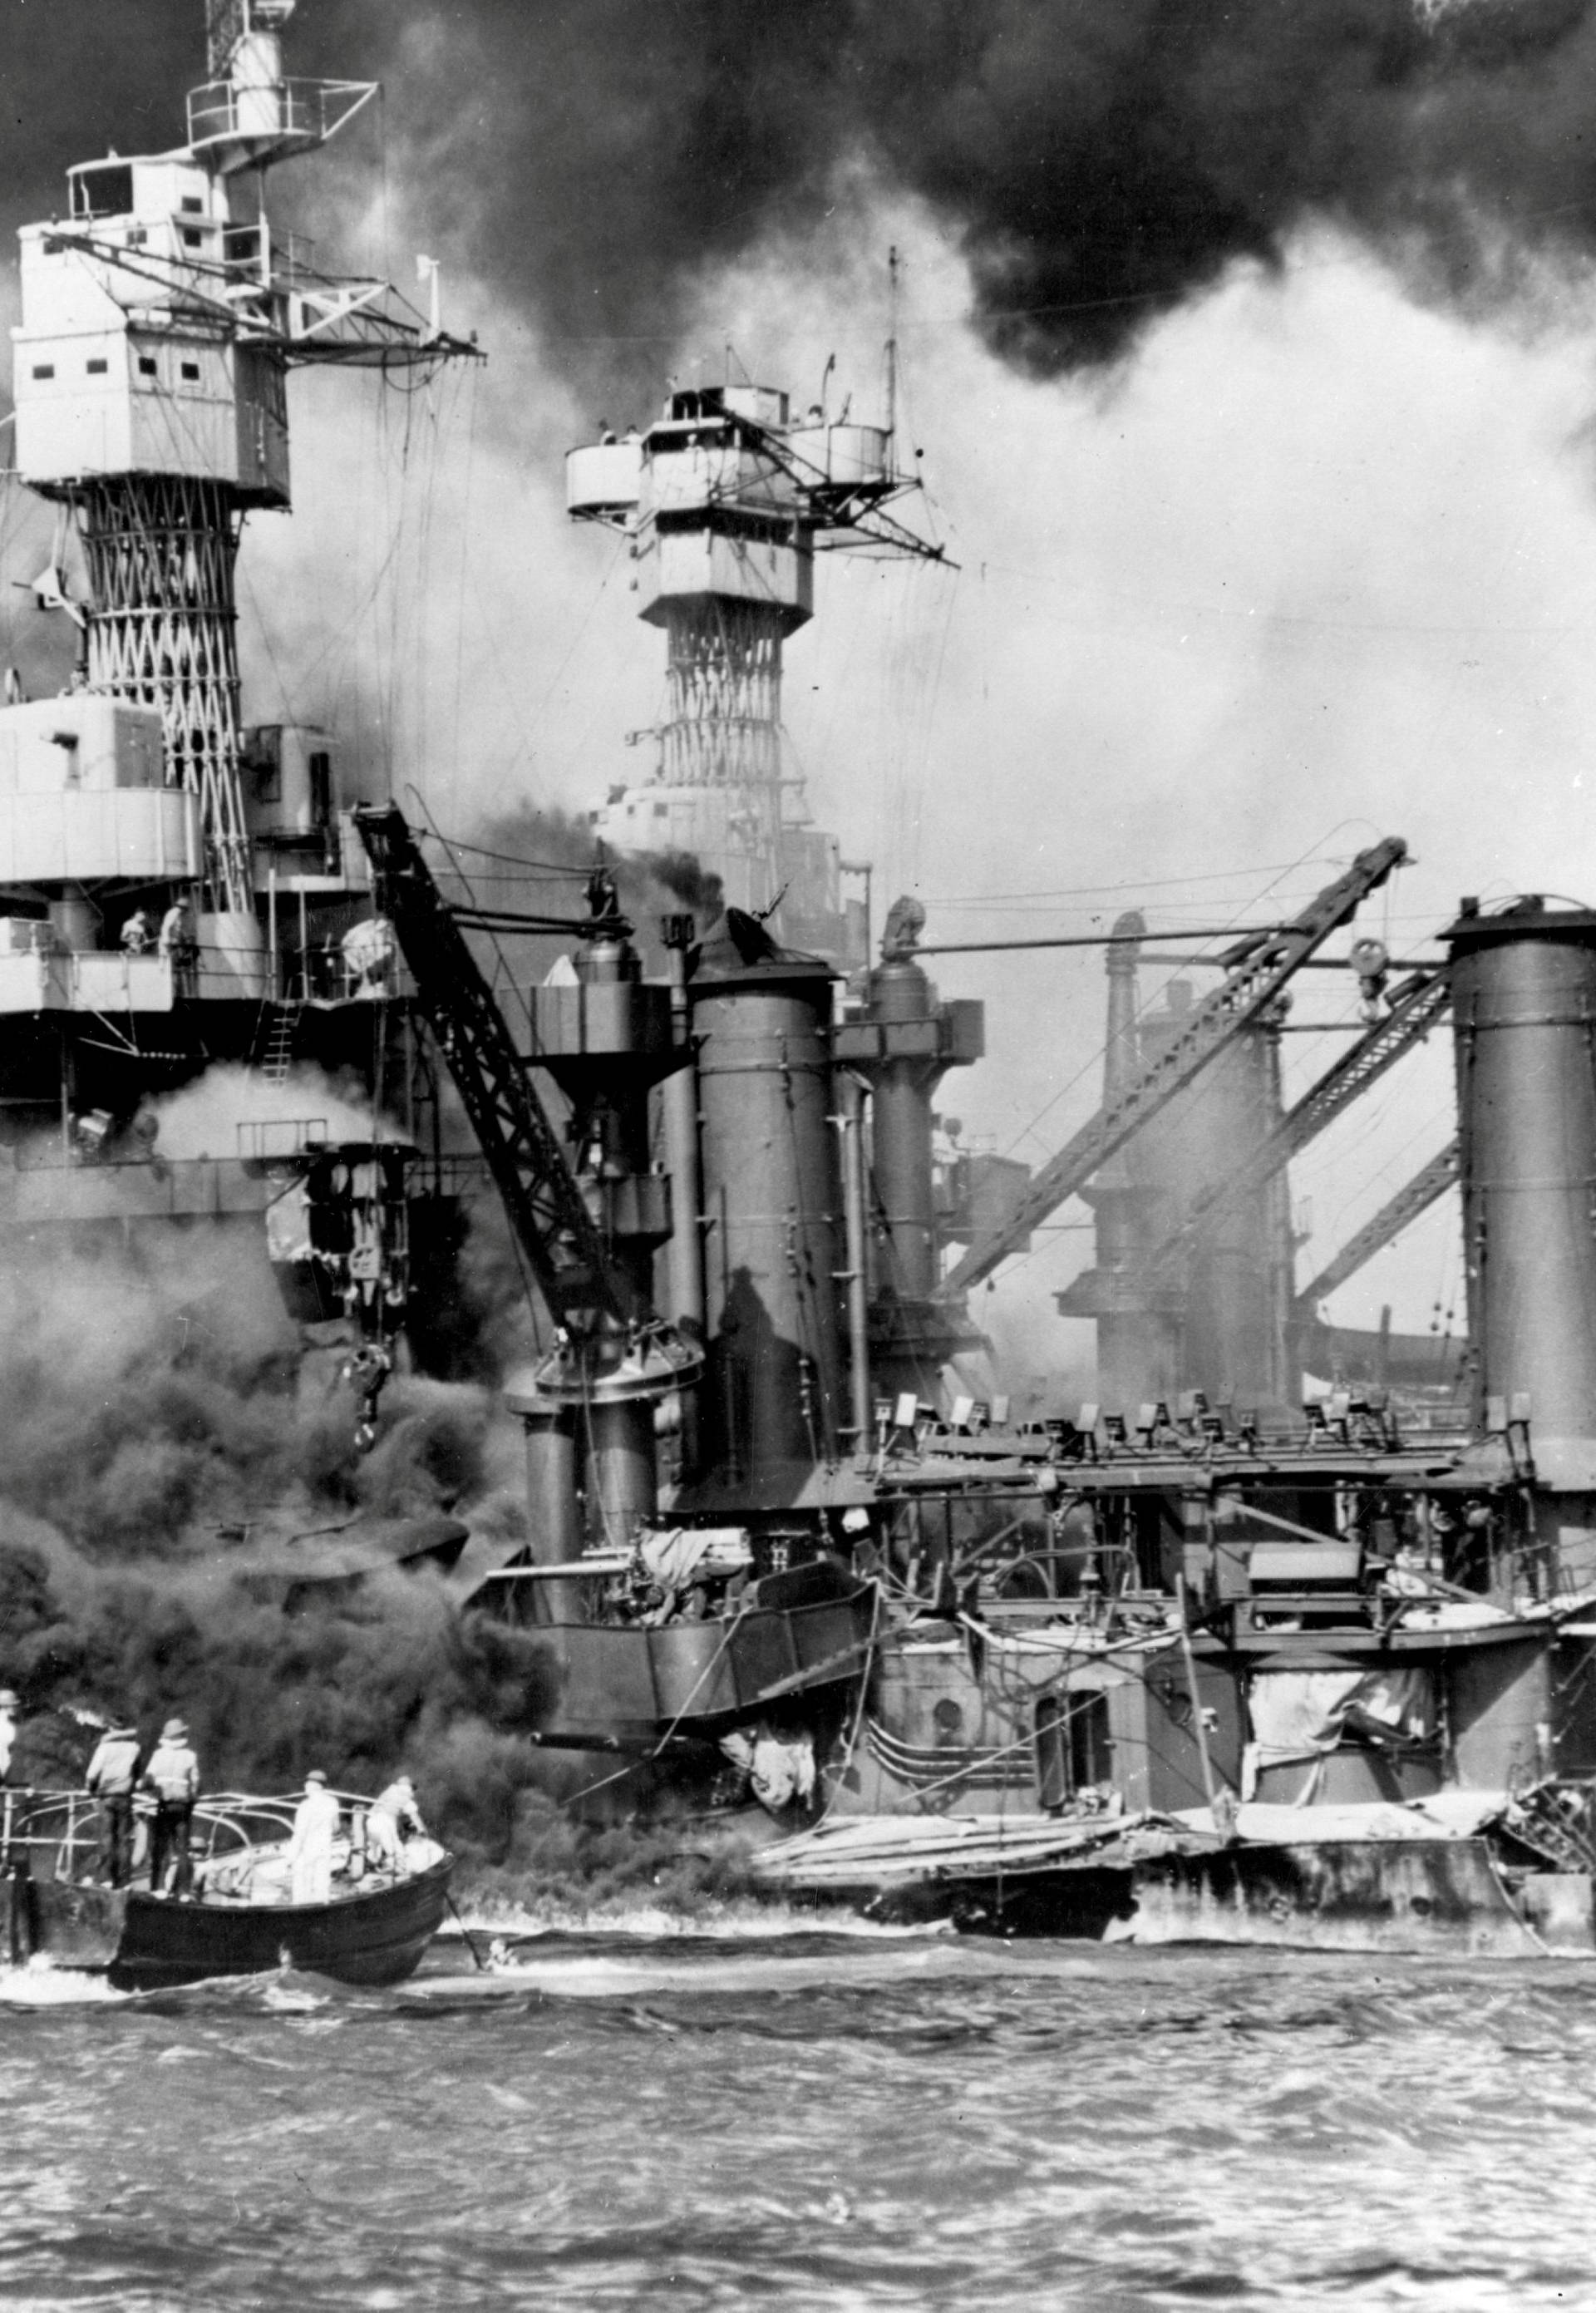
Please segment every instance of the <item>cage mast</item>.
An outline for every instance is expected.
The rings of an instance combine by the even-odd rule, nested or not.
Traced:
[[[385,283],[318,276],[293,235],[275,240],[262,198],[267,169],[326,142],[372,98],[375,84],[286,79],[280,37],[295,0],[206,0],[209,83],[188,97],[188,142],[160,155],[86,162],[68,171],[69,218],[22,232],[22,325],[14,332],[18,468],[24,481],[66,509],[82,539],[90,599],[71,608],[84,630],[78,687],[161,712],[167,785],[199,797],[204,853],[194,864],[202,911],[231,920],[221,945],[249,950],[254,900],[240,770],[241,726],[234,571],[242,519],[250,509],[289,504],[285,369],[301,361],[429,363],[469,350],[407,310]],[[247,171],[259,188],[252,215],[234,217],[231,187]]]

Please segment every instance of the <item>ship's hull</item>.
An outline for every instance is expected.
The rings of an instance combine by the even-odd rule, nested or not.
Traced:
[[[916,1839],[917,1853],[891,1842],[890,1825],[839,1824],[833,1855],[821,1832],[765,1851],[755,1866],[765,1886],[792,1900],[845,1906],[896,1923],[948,1923],[967,1933],[1167,1944],[1244,1944],[1307,1950],[1502,1958],[1548,1955],[1596,1957],[1590,1874],[1542,1872],[1509,1879],[1486,1837],[1356,1838],[1228,1843],[1147,1829],[1085,1842],[1056,1826],[1050,1849],[1045,1825],[950,1828],[940,1848]],[[873,1854],[859,1835],[873,1830],[880,1838]]]

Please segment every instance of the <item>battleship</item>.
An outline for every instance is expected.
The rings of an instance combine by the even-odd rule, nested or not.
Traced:
[[[75,664],[64,693],[30,699],[13,669],[0,717],[0,1235],[48,1261],[51,1244],[139,1245],[188,1226],[266,1247],[294,1315],[342,1336],[368,1443],[378,1394],[398,1358],[447,1359],[431,1327],[446,1303],[469,1171],[445,1155],[434,1077],[372,922],[366,864],[353,829],[337,736],[310,723],[243,721],[237,641],[236,563],[248,516],[290,506],[287,376],[308,365],[419,377],[478,353],[438,321],[409,305],[388,282],[320,271],[303,237],[274,228],[266,197],[269,171],[322,147],[371,103],[375,84],[287,77],[282,40],[294,0],[213,0],[205,12],[210,78],[188,96],[186,141],[152,156],[112,154],[69,167],[62,210],[21,233],[22,320],[14,333],[14,474],[57,513],[49,562],[25,576],[38,604],[75,629]],[[222,1069],[233,1072],[232,1144],[195,1156],[162,1148],[162,1103]],[[358,1138],[288,1109],[299,1080],[350,1086],[372,1121]],[[267,1102],[237,1099],[249,1078]]]
[[[58,550],[33,587],[82,638],[70,689],[0,708],[0,1233],[39,1244],[203,1227],[248,1238],[306,1327],[341,1326],[362,1444],[376,1438],[395,1360],[441,1354],[467,1200],[498,1200],[548,1344],[502,1392],[524,1439],[526,1531],[460,1556],[460,1605],[531,1633],[548,1668],[534,1743],[582,1760],[610,1807],[765,1827],[755,1869],[772,1895],[998,1932],[1481,1953],[1595,1952],[1596,1635],[1595,911],[1537,894],[1460,905],[1417,956],[1395,957],[1358,917],[1406,861],[1399,836],[1372,843],[1294,915],[1236,932],[1144,1007],[1137,973],[1156,943],[1205,941],[1127,915],[1103,935],[1107,982],[1101,1104],[1037,1168],[960,1147],[936,1104],[943,1080],[1022,1028],[934,984],[925,963],[960,951],[908,896],[876,927],[781,753],[782,647],[811,613],[818,545],[934,553],[908,522],[890,382],[879,424],[750,382],[671,391],[658,420],[572,451],[568,510],[627,538],[645,618],[666,633],[669,689],[654,774],[595,804],[586,913],[562,923],[451,899],[405,811],[343,797],[336,734],[243,715],[232,569],[244,514],[288,501],[285,375],[307,362],[426,371],[476,353],[391,288],[320,274],[267,218],[266,172],[336,134],[371,92],[284,76],[285,0],[209,0],[210,82],[189,98],[187,143],[161,155],[75,164],[65,215],[25,231],[15,360],[17,472],[60,512]],[[1299,1289],[1287,1186],[1291,1162],[1420,1043],[1450,1033],[1456,1053],[1456,1130],[1336,1260]],[[1019,1404],[969,1301],[1074,1198],[1092,1209],[1095,1260],[1058,1304],[1097,1331],[1096,1396]],[[1453,1393],[1402,1337],[1328,1325],[1325,1297],[1452,1188],[1463,1209],[1469,1357]],[[180,1160],[159,1144],[164,1097],[223,1066],[282,1086],[307,1062],[362,1088],[369,1131],[241,1121],[235,1150]],[[1296,976],[1330,968],[1356,983],[1362,1016],[1335,1065],[1287,1105],[1278,1042]],[[666,971],[651,976],[616,882],[618,857],[692,851],[728,903],[658,927]],[[507,1007],[484,959],[493,936],[538,933],[570,948]]]

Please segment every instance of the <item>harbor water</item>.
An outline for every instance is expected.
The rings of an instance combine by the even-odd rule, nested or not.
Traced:
[[[1550,1961],[1507,1965],[977,1942],[936,1934],[563,1932],[514,1938],[495,1967],[478,1971],[460,1940],[438,1944],[418,1978],[394,1992],[359,1993],[288,1974],[124,2000],[68,1974],[0,1976],[0,2300],[17,2309],[337,2309],[982,2308],[1402,2307],[1451,2313],[1596,2306],[1596,1969]]]

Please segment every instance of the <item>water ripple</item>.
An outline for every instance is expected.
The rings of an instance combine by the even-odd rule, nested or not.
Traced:
[[[1540,1961],[1501,1966],[832,1937],[807,1932],[781,1939],[547,1936],[522,1942],[508,1971],[473,1975],[446,1949],[421,1978],[392,1993],[353,1993],[290,1973],[130,2000],[104,2000],[84,1978],[32,2001],[0,1993],[0,2298],[39,2313],[92,2307],[157,2313],[234,2304],[283,2313],[315,2309],[1083,2309],[1151,2313],[1202,2305],[1505,2313],[1596,2306],[1590,2176],[1596,2153],[1596,1972]]]

